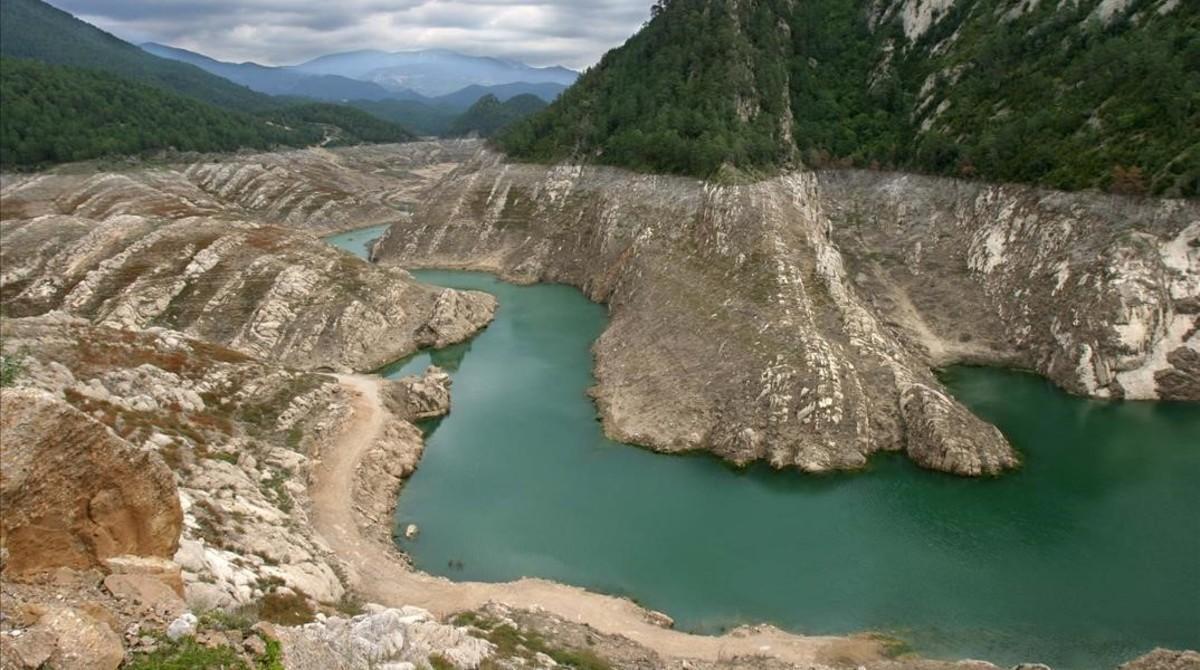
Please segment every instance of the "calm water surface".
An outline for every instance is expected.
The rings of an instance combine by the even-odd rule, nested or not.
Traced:
[[[404,547],[422,570],[460,580],[500,581],[535,575],[635,598],[676,618],[678,628],[713,633],[740,623],[766,621],[803,633],[844,633],[870,629],[893,633],[929,656],[983,658],[1003,664],[1035,659],[1068,670],[1112,667],[1154,647],[1200,648],[1200,407],[1167,404],[1095,402],[1067,396],[1036,376],[992,369],[953,367],[943,379],[960,400],[1001,428],[1027,459],[1023,471],[995,480],[975,481],[923,471],[897,456],[878,457],[866,473],[814,477],[756,467],[739,473],[708,457],[667,457],[606,440],[585,391],[592,383],[590,346],[606,325],[605,309],[562,285],[513,286],[479,273],[423,271],[414,274],[428,283],[493,292],[501,303],[495,322],[471,342],[403,361],[384,371],[390,376],[417,373],[433,362],[454,375],[453,412],[430,426],[426,456],[400,496],[396,522],[420,524],[421,536]]]

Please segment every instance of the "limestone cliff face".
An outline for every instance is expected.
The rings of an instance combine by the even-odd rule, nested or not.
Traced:
[[[508,165],[489,154],[450,177],[409,224],[395,225],[374,252],[381,261],[412,266],[460,266],[493,269],[515,280],[569,281],[612,308],[612,324],[596,344],[597,399],[611,435],[664,451],[707,449],[738,464],[763,459],[776,466],[815,471],[861,467],[875,451],[903,449],[922,465],[968,474],[998,473],[1019,461],[997,430],[974,417],[943,391],[921,355],[881,322],[847,281],[841,256],[833,244],[817,177],[803,174],[745,187],[720,188],[685,179],[638,176],[610,169]]]
[[[1073,393],[1105,398],[1200,400],[1200,337],[1200,202],[1180,200],[1144,200],[1095,195],[1070,194],[1013,186],[994,186],[909,176],[846,172],[821,175],[824,196],[831,204],[832,233],[876,309],[903,323],[914,313],[943,358],[1003,362],[1038,371]]]
[[[0,495],[4,500],[4,513],[0,518],[0,542],[7,555],[4,568],[8,575],[50,570],[59,567],[82,569],[100,566],[106,558],[129,554],[169,558],[177,549],[183,518],[172,473],[158,455],[137,449],[93,418],[48,393],[30,389],[5,389],[0,395],[3,406],[0,429],[4,436],[0,450]]]
[[[880,174],[798,173],[747,186],[717,186],[683,178],[644,176],[606,168],[510,164],[486,152],[448,177],[411,220],[395,224],[373,252],[386,265],[488,268],[516,281],[565,281],[610,306],[613,322],[596,345],[597,397],[610,435],[665,451],[706,449],[738,464],[763,459],[775,466],[814,471],[860,467],[877,450],[902,450],[922,466],[964,474],[993,474],[1018,464],[1018,457],[995,428],[982,422],[949,396],[931,372],[931,365],[960,360],[1048,363],[1037,368],[1072,390],[1100,393],[1073,375],[1086,342],[1097,361],[1124,351],[1124,360],[1106,369],[1132,371],[1196,348],[1195,333],[1167,328],[1195,297],[1194,204],[1117,202],[1111,213],[1082,196],[1069,197],[1018,189],[967,187],[950,180],[924,180],[925,191]],[[929,294],[952,293],[955,300],[916,300],[861,271],[870,262],[891,269],[938,267],[939,273],[919,279]],[[1013,325],[993,332],[1026,332],[1040,353],[1033,357],[1005,338],[970,348],[938,336],[957,334],[928,324],[955,323],[980,332],[1005,319]],[[1029,249],[1040,249],[1067,278],[1060,292],[1031,274]],[[871,204],[888,192],[913,225],[888,231],[886,206]],[[1107,243],[1093,228],[1122,219],[1133,233]],[[1154,370],[1172,379],[1171,388],[1188,388],[1186,367]],[[1007,239],[1009,229],[1024,238],[1007,256],[988,239]],[[1054,237],[1075,210],[1074,234]],[[1099,265],[1090,256],[1106,248],[1113,255]],[[1124,395],[1153,398],[1142,385]],[[1127,317],[1138,314],[1146,334]]]

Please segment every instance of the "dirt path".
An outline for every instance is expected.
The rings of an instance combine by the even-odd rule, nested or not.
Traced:
[[[440,617],[478,608],[492,600],[517,608],[541,608],[566,619],[588,624],[605,633],[623,635],[662,655],[713,660],[740,655],[767,655],[795,663],[820,663],[834,660],[863,662],[879,658],[879,643],[865,638],[800,637],[766,626],[719,637],[692,635],[658,627],[646,620],[646,612],[631,602],[539,579],[528,579],[500,584],[458,583],[411,570],[393,549],[361,533],[356,523],[353,498],[356,468],[381,430],[388,416],[379,399],[377,378],[345,375],[338,378],[354,395],[353,416],[338,439],[328,447],[316,470],[310,490],[313,524],[332,549],[352,567],[351,584],[365,600],[389,606],[415,605],[429,610]]]

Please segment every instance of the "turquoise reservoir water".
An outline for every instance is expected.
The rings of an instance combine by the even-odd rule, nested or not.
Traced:
[[[453,412],[430,426],[424,461],[400,496],[396,521],[421,525],[420,538],[404,546],[420,569],[459,580],[500,581],[535,575],[630,597],[676,618],[678,628],[712,633],[740,623],[767,621],[801,633],[838,633],[875,630],[896,634],[926,656],[984,658],[1004,665],[1034,659],[1064,670],[1109,668],[1157,646],[1200,648],[1200,407],[1167,404],[1094,402],[1068,396],[1034,375],[991,369],[952,367],[943,378],[960,400],[1001,428],[1027,459],[1023,471],[995,480],[969,480],[920,470],[898,456],[878,457],[864,473],[812,477],[762,468],[734,471],[712,458],[661,456],[605,439],[585,390],[592,384],[590,346],[606,324],[605,310],[569,287],[558,285],[514,286],[479,273],[424,271],[415,274],[428,283],[489,291],[500,299],[494,324],[469,343],[415,356],[384,371],[389,377],[419,371],[432,362],[454,374]]]

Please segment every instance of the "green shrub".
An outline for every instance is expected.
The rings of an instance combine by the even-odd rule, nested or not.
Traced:
[[[23,353],[4,355],[0,353],[0,387],[5,387],[12,386],[16,381],[25,371],[25,357]]]
[[[125,670],[250,670],[232,647],[224,646],[211,649],[199,644],[193,638],[185,638],[173,643],[163,637],[159,644],[159,648],[152,653],[135,655],[133,659],[124,666]]]
[[[315,613],[305,597],[298,593],[284,593],[277,591],[265,594],[258,604],[259,615],[262,619],[276,624],[294,626],[312,622],[315,618]]]

